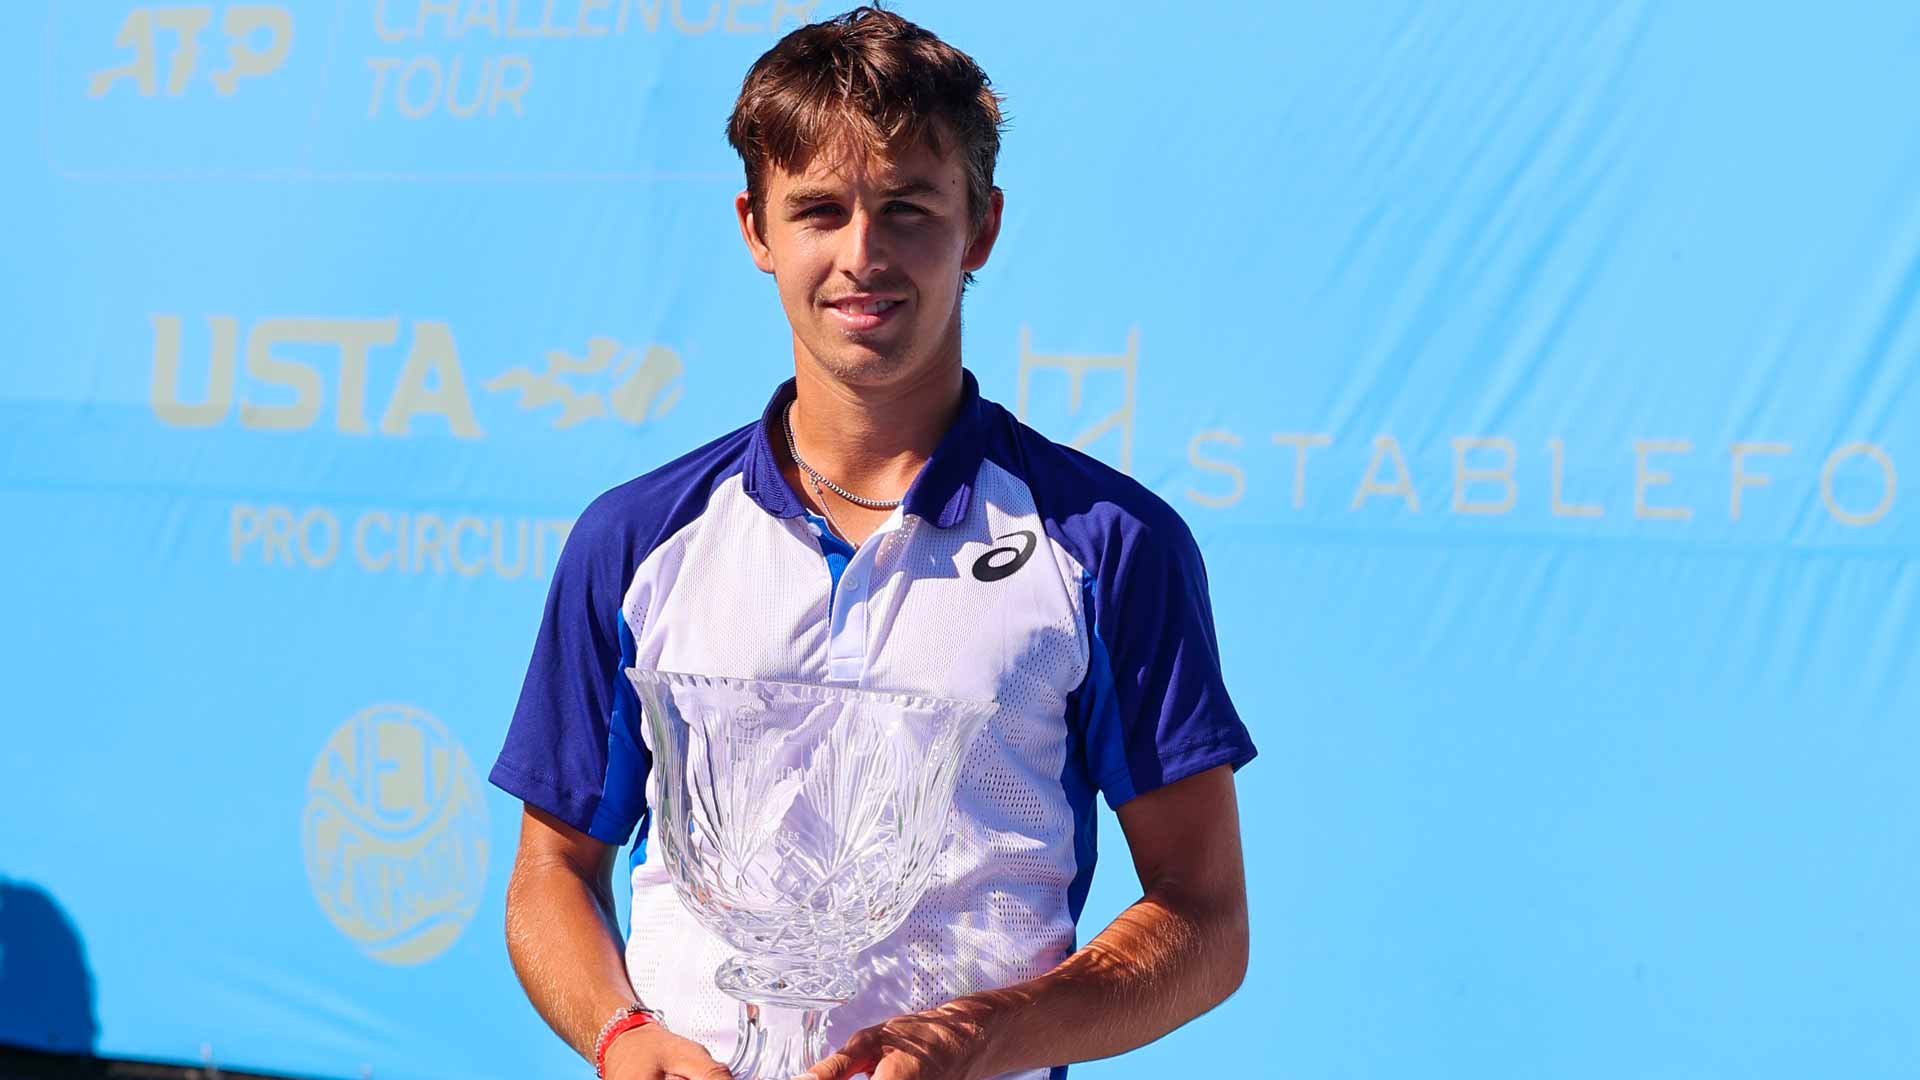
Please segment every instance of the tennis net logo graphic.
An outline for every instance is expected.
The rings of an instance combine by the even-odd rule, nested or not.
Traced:
[[[614,337],[596,336],[589,339],[587,352],[577,359],[563,350],[548,350],[545,369],[537,373],[527,367],[515,367],[483,384],[486,391],[518,391],[518,406],[524,410],[541,409],[554,404],[562,406],[551,426],[566,429],[586,420],[606,415],[609,409],[622,420],[634,424],[665,414],[677,402],[681,389],[672,383],[683,371],[683,364],[672,350],[655,344],[643,352],[637,348],[626,348]],[[564,375],[598,376],[610,372],[607,380],[618,384],[602,398],[598,393],[576,391],[560,378]]]
[[[391,374],[390,347],[399,344],[401,319],[273,317],[256,320],[245,332],[244,366],[241,361],[242,325],[236,316],[209,315],[205,367],[196,362],[185,341],[187,320],[178,315],[154,315],[149,405],[155,417],[171,427],[217,427],[236,417],[241,427],[267,431],[303,431],[327,422],[341,435],[401,437],[438,430],[466,440],[486,437],[451,325],[439,320],[415,320],[396,374]],[[679,400],[684,365],[676,351],[662,345],[628,346],[616,338],[596,334],[578,358],[565,350],[547,350],[542,369],[517,364],[480,384],[483,391],[509,400],[521,412],[544,412],[557,406],[550,426],[563,430],[606,418],[633,426],[664,415]]]
[[[353,715],[336,730],[318,755],[308,778],[302,836],[307,872],[316,900],[334,926],[373,959],[396,965],[424,963],[443,952],[455,941],[475,911],[483,892],[488,854],[488,819],[479,783],[466,752],[434,716],[413,706],[381,703]]]
[[[232,97],[243,80],[266,77],[284,66],[294,41],[294,17],[287,7],[275,4],[232,4],[223,8],[216,33],[209,30],[215,25],[214,5],[146,6],[131,9],[121,23],[112,43],[131,54],[126,63],[90,72],[87,83],[87,97],[100,99],[127,83],[139,97],[180,97],[188,93],[198,74],[222,97]],[[212,58],[203,54],[203,38],[213,38],[225,48],[212,50]],[[216,59],[224,51],[224,64]],[[162,60],[166,78],[161,79]]]
[[[1055,437],[1072,431],[1066,442],[1072,447],[1094,453],[1113,447],[1105,459],[1123,472],[1131,473],[1137,396],[1139,333],[1137,326],[1128,331],[1124,351],[1114,354],[1037,353],[1033,348],[1030,327],[1023,325],[1019,333],[1019,361],[1015,416]],[[1052,383],[1060,372],[1067,376],[1066,410],[1051,409],[1036,416],[1031,410],[1033,382]],[[1087,400],[1089,375],[1100,375],[1093,393],[1105,411],[1097,414]]]

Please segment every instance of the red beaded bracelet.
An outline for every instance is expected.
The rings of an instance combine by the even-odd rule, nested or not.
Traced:
[[[651,1010],[636,1002],[617,1011],[602,1028],[596,1040],[594,1059],[596,1076],[604,1080],[605,1056],[614,1039],[625,1032],[657,1021],[657,1015]]]

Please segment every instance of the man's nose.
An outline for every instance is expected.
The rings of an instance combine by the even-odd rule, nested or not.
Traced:
[[[863,208],[856,208],[849,220],[846,230],[846,244],[843,256],[846,272],[858,279],[863,279],[874,273],[888,269],[888,251],[884,232],[879,218]]]

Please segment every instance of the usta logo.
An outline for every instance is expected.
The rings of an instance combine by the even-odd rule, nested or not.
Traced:
[[[150,405],[156,417],[173,427],[204,428],[223,424],[236,410],[241,427],[273,431],[306,430],[318,425],[330,402],[323,367],[302,358],[338,356],[332,395],[333,429],[345,435],[370,435],[377,429],[368,407],[374,351],[399,342],[399,318],[271,317],[254,322],[245,334],[244,387],[239,380],[241,324],[236,316],[210,315],[208,359],[200,400],[184,400],[182,386],[184,319],[177,315],[154,315]],[[559,407],[551,426],[566,429],[594,419],[613,418],[632,425],[661,416],[677,403],[684,364],[673,350],[664,346],[628,347],[613,337],[594,336],[578,359],[563,350],[548,350],[543,370],[515,365],[481,385],[485,392],[511,395],[522,412]],[[453,436],[470,439],[484,437],[451,325],[439,320],[414,320],[404,358],[378,415],[377,430],[382,436],[408,437],[419,417],[438,417]],[[598,389],[568,384],[568,378],[597,380]],[[302,349],[298,356],[275,350]]]

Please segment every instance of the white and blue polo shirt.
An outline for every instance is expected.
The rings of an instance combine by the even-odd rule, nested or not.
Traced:
[[[1188,528],[1164,501],[1113,468],[1043,437],[979,394],[974,376],[964,373],[964,400],[953,423],[891,517],[856,550],[822,529],[784,480],[772,438],[795,384],[781,385],[761,419],[598,497],[580,517],[559,558],[521,695],[491,782],[610,845],[644,831],[632,861],[632,924],[625,957],[635,993],[724,1062],[734,1046],[738,1005],[714,988],[714,970],[735,951],[681,908],[663,867],[645,858],[647,751],[626,666],[725,676],[837,683],[998,703],[962,765],[947,843],[923,900],[900,929],[862,956],[863,991],[830,1015],[827,1037],[834,1046],[859,1028],[971,992],[1010,984],[1050,970],[1076,947],[1075,926],[1095,867],[1095,791],[1112,805],[1220,764],[1244,765],[1256,752],[1223,684],[1202,560]]]

